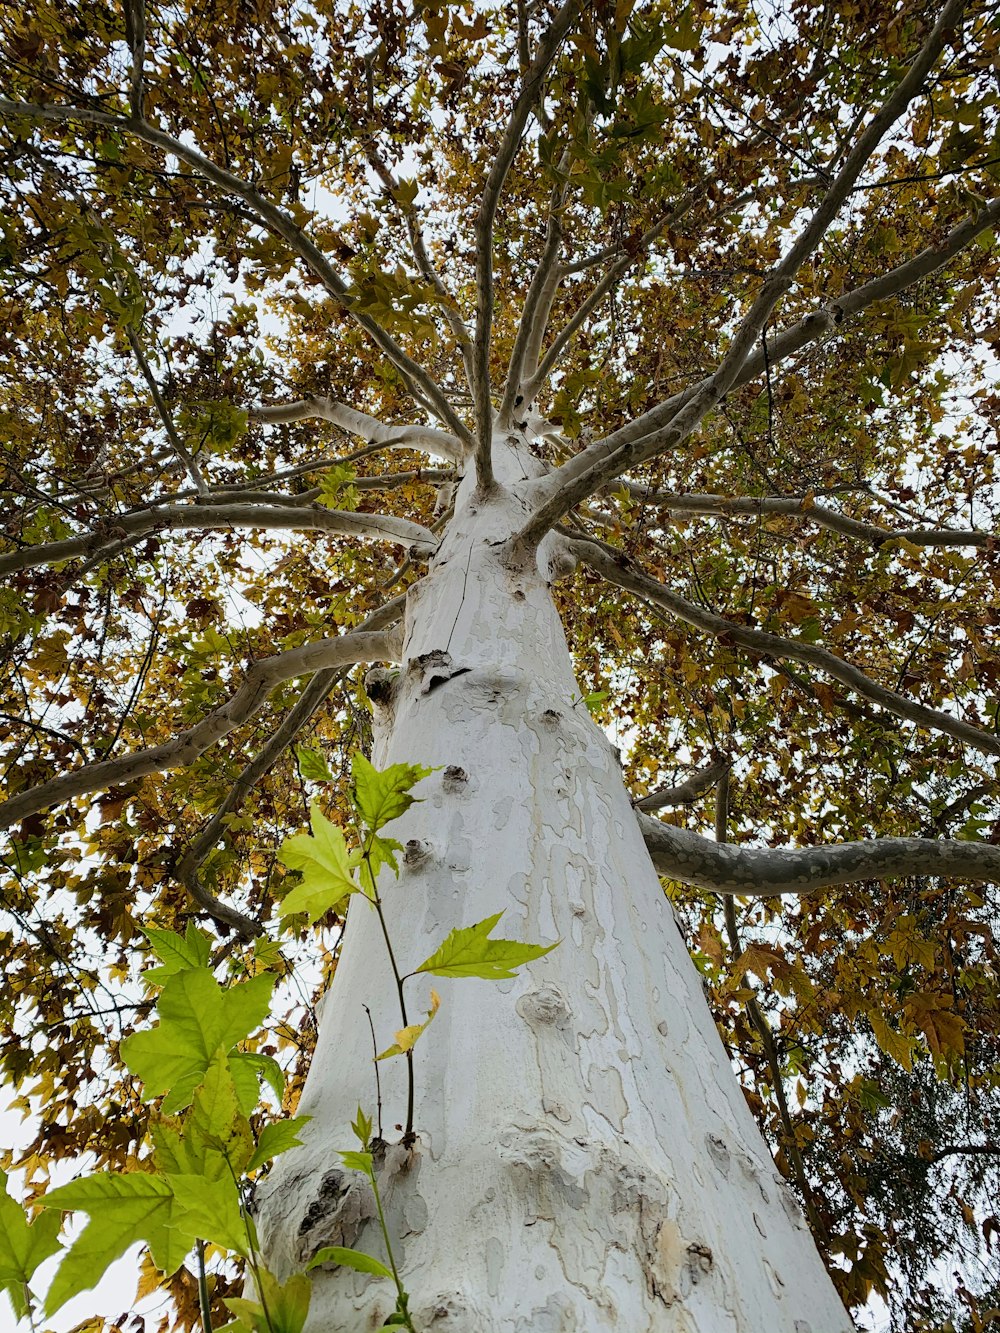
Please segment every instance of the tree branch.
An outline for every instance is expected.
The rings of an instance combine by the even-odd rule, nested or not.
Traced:
[[[168,530],[205,530],[240,527],[265,530],[320,531],[387,541],[416,549],[425,555],[433,552],[438,544],[435,535],[421,525],[400,517],[325,509],[320,506],[298,507],[283,504],[261,505],[222,502],[217,504],[161,505],[113,517],[107,524],[85,535],[42,544],[0,556],[0,574],[57,563],[110,549],[112,554],[146,533]]]
[[[175,454],[184,467],[198,494],[204,496],[209,490],[200,467],[182,440],[161,393],[157,382],[135,330],[129,325],[125,330],[127,339],[148,387],[156,410]]]
[[[878,684],[863,672],[825,649],[741,625],[694,604],[636,569],[624,556],[617,559],[594,542],[575,539],[567,542],[570,551],[609,581],[646,599],[686,623],[713,636],[744,647],[761,656],[796,661],[819,670],[896,716],[911,721],[932,732],[942,732],[984,753],[1000,756],[1000,738],[944,712],[918,703]]]
[[[0,828],[8,827],[41,810],[114,785],[131,783],[146,775],[188,765],[259,711],[274,688],[285,680],[322,670],[368,661],[395,661],[399,648],[392,633],[355,631],[333,639],[324,639],[255,662],[247,669],[243,685],[225,702],[192,727],[163,744],[130,753],[117,759],[90,764],[20,793],[0,806]]]
[[[560,277],[557,263],[562,245],[563,231],[560,213],[568,188],[568,170],[567,183],[552,189],[544,246],[526,295],[509,361],[503,396],[498,412],[498,429],[507,431],[516,404],[532,402],[534,394],[523,392],[522,383],[526,365],[534,366],[529,359],[529,348],[540,348],[544,335],[544,329]],[[559,169],[566,171],[568,154],[564,154]]]
[[[385,187],[387,193],[404,220],[414,260],[420,274],[434,291],[438,307],[445,319],[460,350],[470,389],[473,381],[472,338],[453,296],[430,259],[416,206],[401,199],[398,181],[369,138],[365,150],[367,159]]]
[[[711,787],[717,785],[730,768],[730,760],[721,759],[700,770],[693,773],[681,783],[646,796],[632,803],[637,811],[650,812],[692,803]]]
[[[796,849],[758,849],[730,843],[718,843],[637,812],[638,825],[656,870],[665,877],[725,895],[767,897],[811,892],[824,888],[858,882],[910,876],[926,876],[1000,883],[1000,847],[988,843],[914,838],[884,838]]]
[[[932,547],[986,547],[997,541],[997,535],[979,530],[943,528],[918,528],[894,530],[847,517],[818,503],[810,497],[726,497],[717,495],[689,493],[680,495],[651,493],[642,488],[624,480],[622,484],[638,502],[654,505],[672,514],[712,515],[717,514],[751,515],[780,514],[793,516],[879,547],[886,544],[899,543]]]
[[[199,874],[200,868],[224,831],[224,822],[227,815],[238,809],[255,785],[282,755],[311,716],[329,695],[334,686],[346,677],[345,668],[332,668],[318,672],[301,693],[299,698],[258,753],[242,771],[227,793],[225,798],[197,837],[187,848],[177,863],[176,874],[195,900],[214,916],[234,927],[244,939],[262,933],[262,926],[245,917],[238,926],[232,919],[233,910],[220,903],[206,888]],[[402,594],[388,602],[363,621],[355,632],[369,632],[388,628],[402,613],[406,596]],[[217,908],[222,908],[225,915],[219,918]]]
[[[254,408],[249,413],[249,419],[268,424],[281,424],[316,418],[326,420],[370,443],[386,447],[406,448],[431,452],[452,461],[460,461],[463,454],[461,440],[450,433],[420,424],[401,426],[390,425],[328,397],[308,395],[294,402]]]
[[[493,276],[493,231],[502,188],[520,145],[526,124],[546,73],[562,42],[578,9],[579,0],[565,0],[542,39],[535,57],[525,75],[509,121],[485,184],[475,229],[476,251],[477,320],[473,352],[472,385],[475,408],[475,461],[478,484],[484,490],[491,490],[494,484],[491,448],[493,428],[493,415],[489,365],[494,301]]]
[[[127,45],[132,56],[132,63],[129,98],[132,116],[138,120],[142,120],[144,116],[143,106],[144,98],[143,84],[146,37],[146,24],[144,0],[125,0],[124,9]]]

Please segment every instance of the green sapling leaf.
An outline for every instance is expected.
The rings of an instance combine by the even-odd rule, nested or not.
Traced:
[[[357,860],[349,855],[342,830],[323,815],[317,803],[313,803],[310,812],[311,834],[297,834],[285,840],[278,849],[278,858],[287,868],[302,872],[302,881],[283,898],[281,905],[282,918],[304,913],[312,923],[342,903],[345,898],[359,889],[352,872]]]
[[[346,1151],[340,1151],[339,1154],[344,1164],[348,1169],[360,1171],[367,1175],[370,1179],[374,1179],[373,1157],[370,1152]]]
[[[290,1149],[302,1145],[298,1133],[311,1117],[306,1116],[267,1124],[262,1130],[258,1139],[256,1149],[245,1168],[246,1172],[251,1172],[272,1159]]]
[[[471,977],[494,980],[508,979],[514,976],[517,968],[552,951],[560,941],[547,946],[521,943],[509,940],[490,940],[488,936],[502,917],[500,912],[468,928],[453,930],[438,949],[416,969],[415,973],[430,973],[434,975],[454,978]]]
[[[322,1248],[307,1264],[307,1271],[326,1263],[332,1263],[358,1271],[372,1274],[392,1280],[393,1275],[390,1269],[382,1262],[366,1254],[349,1248],[331,1246]]]
[[[432,773],[433,769],[413,764],[395,764],[382,771],[376,770],[359,750],[352,757],[352,800],[362,822],[369,831],[376,832],[386,824],[399,817],[418,799],[409,794],[417,782]]]
[[[149,985],[162,985],[168,977],[188,969],[206,967],[209,963],[212,939],[192,922],[188,922],[184,936],[161,928],[149,927],[140,928],[161,960],[161,965],[143,972],[143,980]]]
[[[162,1177],[143,1172],[124,1174],[101,1173],[52,1190],[40,1199],[43,1207],[59,1210],[80,1210],[88,1213],[91,1219],[66,1253],[53,1280],[45,1302],[46,1312],[51,1315],[70,1299],[98,1284],[108,1266],[138,1240],[147,1242],[154,1264],[168,1276],[178,1269],[199,1235],[184,1225],[186,1210],[176,1199],[172,1185]]]
[[[363,1110],[359,1105],[357,1111],[356,1119],[351,1126],[363,1149],[367,1151],[370,1143],[373,1129],[373,1121]]]

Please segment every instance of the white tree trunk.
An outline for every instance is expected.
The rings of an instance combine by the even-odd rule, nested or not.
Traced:
[[[416,1147],[387,1151],[381,1173],[392,1238],[417,1329],[462,1333],[835,1333],[851,1328],[802,1219],[749,1114],[636,824],[614,750],[586,712],[543,570],[515,571],[501,561],[502,543],[524,520],[516,483],[539,469],[527,449],[497,445],[502,497],[482,505],[463,482],[455,518],[427,578],[410,593],[402,670],[380,714],[375,764],[405,761],[441,766],[416,789],[423,800],[387,831],[409,845],[401,876],[379,880],[401,970],[416,967],[450,931],[505,909],[497,935],[561,945],[511,981],[437,980],[443,1008],[416,1047]],[[369,1005],[382,1050],[400,1024],[394,985],[375,913],[356,897],[299,1113],[312,1116],[303,1147],[280,1159],[262,1191],[260,1226],[266,1258],[279,1274],[301,1267],[325,1244],[349,1245],[385,1258],[367,1187],[356,1173],[343,1171],[335,1150],[356,1147],[349,1126],[358,1105],[376,1112]],[[393,1307],[391,1284],[335,1268],[316,1277],[309,1331],[351,1333],[377,1328]],[[406,1114],[405,1060],[381,1062],[384,1138],[395,1143]],[[422,1019],[430,986],[423,976],[408,983],[411,1022]]]

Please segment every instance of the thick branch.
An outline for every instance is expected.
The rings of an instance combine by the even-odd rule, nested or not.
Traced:
[[[281,424],[316,418],[326,420],[370,443],[392,448],[406,448],[425,451],[457,462],[463,457],[461,441],[450,433],[420,424],[397,426],[388,424],[328,397],[308,395],[303,399],[289,403],[258,407],[249,412],[250,419],[267,424]]]
[[[981,530],[942,528],[918,528],[895,530],[850,518],[826,507],[807,497],[731,497],[692,493],[684,494],[650,493],[640,486],[622,482],[637,501],[658,507],[672,514],[685,513],[699,515],[727,514],[757,516],[764,514],[790,515],[871,544],[877,547],[890,543],[903,543],[932,547],[987,547],[998,540],[996,535]]]
[[[402,202],[399,189],[399,183],[370,139],[366,145],[366,157],[385,187],[387,194],[401,214],[406,226],[411,249],[418,271],[435,293],[437,305],[444,317],[460,350],[471,390],[473,376],[472,365],[472,341],[468,329],[452,294],[430,259],[416,204]]]
[[[130,74],[129,98],[132,115],[137,119],[143,119],[144,83],[144,68],[146,37],[146,21],[144,0],[125,0],[124,9],[127,45],[132,56],[132,68]]]
[[[863,881],[912,876],[929,876],[1000,883],[1000,847],[985,843],[911,838],[887,838],[789,850],[756,849],[730,843],[718,843],[637,812],[640,830],[657,871],[665,877],[725,895],[768,896],[805,893],[827,887]]]
[[[725,774],[729,773],[730,763],[724,759],[713,763],[703,769],[693,773],[681,783],[646,796],[634,802],[634,808],[639,811],[650,812],[692,803],[711,787],[719,783]]]
[[[348,511],[328,510],[318,506],[294,508],[288,505],[268,505],[221,503],[208,505],[163,505],[114,517],[109,524],[88,534],[26,548],[0,557],[0,574],[66,561],[132,540],[148,532],[184,529],[203,530],[240,527],[265,530],[323,531],[346,535],[384,540],[409,547],[413,546],[426,555],[437,548],[437,539],[428,529],[409,520],[389,515],[372,515]]]
[[[641,572],[623,557],[617,559],[595,543],[573,539],[567,543],[573,554],[611,582],[644,598],[688,624],[713,636],[744,647],[765,658],[796,661],[819,670],[896,716],[912,722],[930,731],[947,734],[981,752],[1000,756],[1000,738],[937,709],[930,708],[878,684],[862,671],[825,649],[741,625],[694,604]]]
[[[552,192],[543,251],[534,272],[523,306],[513,347],[510,355],[505,386],[498,414],[498,425],[501,430],[508,429],[515,406],[519,402],[530,403],[535,395],[521,391],[526,365],[534,371],[534,365],[529,359],[529,348],[540,348],[544,335],[544,328],[559,281],[558,260],[562,244],[563,232],[560,210],[565,200],[567,185],[555,187]]]
[[[174,156],[219,188],[244,200],[265,227],[283,239],[342,308],[364,329],[392,363],[420,388],[440,419],[464,441],[471,443],[471,436],[432,377],[414,360],[376,320],[356,308],[348,287],[319,248],[285,211],[264,196],[253,186],[206,157],[195,148],[142,120],[121,117],[90,107],[19,103],[0,97],[0,115],[10,119],[53,122],[58,124],[79,123],[100,125],[135,137]]]
[[[557,273],[558,279],[607,259],[614,261],[554,340],[539,363],[532,367],[532,378],[523,386],[526,401],[534,399],[585,322],[615,289],[629,269],[646,257],[651,247],[663,232],[676,226],[706,194],[709,178],[703,177],[682,196],[668,213],[655,223],[622,255],[617,247],[610,247],[585,261],[564,265]],[[719,212],[737,207],[748,195],[735,200],[719,201]]]
[[[477,479],[483,489],[491,489],[494,483],[491,452],[493,423],[489,365],[494,301],[493,278],[493,229],[503,186],[521,143],[526,124],[546,73],[562,42],[578,9],[578,0],[565,0],[542,39],[535,57],[527,71],[485,185],[475,228],[476,247],[477,321],[473,353],[473,391],[475,406],[475,455]]]
[[[199,874],[200,868],[224,831],[226,816],[241,807],[244,800],[256,784],[281,756],[311,716],[327,697],[334,686],[346,676],[346,668],[331,668],[317,673],[262,748],[242,771],[209,821],[179,860],[176,873],[196,902],[217,919],[234,928],[245,939],[262,933],[262,926],[219,901],[205,886]],[[366,632],[386,628],[402,614],[405,594],[388,602],[367,618],[355,632]]]
[[[16,795],[0,807],[0,827],[8,827],[41,810],[114,785],[133,782],[151,773],[185,767],[258,712],[276,686],[294,677],[365,661],[394,661],[399,651],[394,634],[383,632],[353,632],[334,639],[324,639],[253,663],[247,670],[244,682],[232,697],[192,727],[167,742],[114,759],[91,764],[65,774]]]

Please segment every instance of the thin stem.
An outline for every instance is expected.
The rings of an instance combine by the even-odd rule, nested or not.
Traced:
[[[371,864],[369,851],[365,850],[364,859],[367,866],[373,893],[373,903],[378,916],[396,984],[398,998],[403,1028],[409,1026],[404,991],[404,982],[406,978],[400,974],[377,890]],[[411,1048],[405,1052],[407,1063],[408,1089],[407,1094],[407,1111],[403,1141],[404,1145],[409,1146],[414,1140],[413,1126],[414,1112],[414,1084],[413,1053]]]
[[[250,1219],[240,1182],[226,1154],[225,1160],[236,1188],[240,1203],[240,1213],[247,1241],[248,1261],[253,1274],[258,1295],[263,1312],[266,1327],[269,1333],[278,1333],[277,1325],[273,1322],[268,1309],[266,1295],[261,1277],[261,1269],[250,1223]]]
[[[204,1333],[212,1333],[212,1326],[208,1285],[205,1261],[205,1242],[199,1238],[196,1242],[196,1249],[198,1268],[198,1288],[200,1312]]]
[[[402,1284],[397,1268],[393,1253],[389,1232],[385,1218],[375,1171],[372,1169],[370,1180],[372,1185],[380,1224],[389,1264],[397,1290],[397,1308],[404,1318],[405,1322],[404,1327],[415,1333],[408,1311],[408,1294]]]
[[[367,1015],[371,1032],[373,1051],[377,1100],[377,1137],[383,1141],[382,1110],[382,1102],[380,1082],[380,1074],[377,1059],[377,1041],[370,1009],[368,1005],[362,1005]]]

